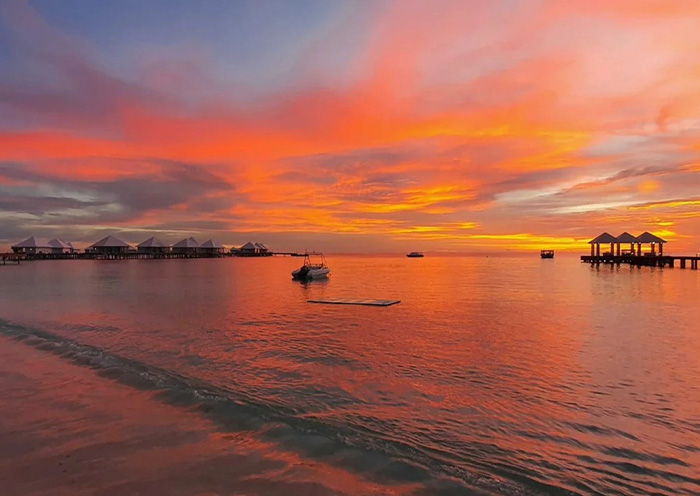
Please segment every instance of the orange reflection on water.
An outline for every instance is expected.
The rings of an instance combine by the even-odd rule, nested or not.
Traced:
[[[210,389],[234,405],[251,405],[252,411],[226,411],[230,422],[248,422],[261,451],[292,465],[302,464],[345,484],[367,484],[367,478],[398,492],[418,484],[427,487],[444,474],[438,465],[468,474],[492,474],[490,466],[532,488],[541,483],[574,492],[580,483],[603,493],[625,490],[671,494],[693,487],[700,435],[694,428],[700,404],[697,320],[700,314],[692,296],[700,294],[700,282],[695,271],[620,267],[590,267],[559,253],[554,260],[540,260],[537,251],[530,256],[428,257],[424,258],[327,256],[333,274],[327,282],[302,284],[291,281],[290,271],[302,262],[295,258],[102,262],[31,263],[7,274],[9,284],[0,296],[8,303],[0,317],[32,325],[135,361],[157,376],[161,370],[174,372],[195,388]],[[416,480],[407,479],[403,468],[387,479],[361,464],[353,452],[330,462],[321,447],[331,442],[380,455],[377,467],[400,460],[430,468]],[[308,298],[400,298],[401,304],[387,308],[311,305]]]

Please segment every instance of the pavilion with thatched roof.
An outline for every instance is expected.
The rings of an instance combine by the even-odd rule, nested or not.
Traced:
[[[605,232],[588,242],[591,246],[591,256],[601,256],[601,245],[610,245],[610,251],[602,254],[605,255],[612,255],[614,252],[614,245],[616,241],[616,238],[607,232]]]
[[[658,244],[658,255],[663,257],[663,246],[667,241],[647,231],[638,236],[637,238],[639,245],[639,255],[642,255],[641,249],[642,251],[641,244],[649,244],[651,248],[649,255],[655,256],[657,252],[656,248]]]
[[[667,241],[649,232],[645,232],[637,237],[628,232],[624,232],[618,236],[613,236],[606,231],[589,242],[591,246],[591,256],[601,257],[616,256],[642,256],[642,245],[647,244],[651,245],[651,251],[643,254],[647,256],[663,256],[663,246]],[[609,251],[601,252],[601,245],[609,245]],[[629,249],[622,249],[622,246],[629,244]]]
[[[638,244],[638,238],[628,232],[624,232],[615,238],[616,248],[616,255],[621,256],[625,255],[626,256],[630,255],[635,256],[636,252],[635,245]],[[626,250],[622,250],[622,244],[630,244],[630,249]]]

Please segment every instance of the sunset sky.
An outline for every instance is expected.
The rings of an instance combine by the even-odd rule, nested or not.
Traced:
[[[601,232],[652,231],[670,240],[669,252],[700,252],[700,1],[536,1],[312,1],[9,1],[0,2],[0,246],[0,251],[28,236],[60,237],[83,246],[111,232],[136,243],[154,234],[171,243],[189,235],[233,245],[258,240],[278,249],[318,249],[331,252],[424,250],[467,252],[551,248],[587,252],[586,241]]]

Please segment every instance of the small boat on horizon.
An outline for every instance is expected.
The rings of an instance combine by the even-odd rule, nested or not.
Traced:
[[[310,252],[312,253],[306,252],[304,255],[304,263],[300,268],[295,270],[291,273],[294,280],[299,280],[303,281],[323,279],[327,278],[330,273],[330,270],[322,253]],[[318,257],[318,259],[312,262],[311,256]]]
[[[406,256],[410,258],[420,258],[424,257],[424,254],[422,252],[418,252],[414,251],[407,254]]]
[[[540,255],[542,259],[553,259],[554,257],[554,250],[541,250]]]

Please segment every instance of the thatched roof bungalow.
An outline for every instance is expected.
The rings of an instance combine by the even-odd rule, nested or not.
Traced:
[[[41,253],[51,253],[52,247],[48,243],[44,243],[40,242],[33,236],[32,236],[16,244],[11,246],[12,251],[15,253],[36,254]]]
[[[86,252],[91,253],[114,254],[123,253],[127,253],[133,249],[130,245],[113,235],[109,235],[89,246],[86,250]]]
[[[172,250],[175,253],[190,254],[194,254],[199,253],[200,249],[200,245],[195,238],[191,237],[181,240],[173,245]]]
[[[51,246],[51,253],[56,254],[67,254],[74,253],[77,251],[73,245],[69,242],[56,238],[54,238],[47,243],[50,248]]]
[[[164,243],[156,237],[151,237],[137,245],[138,253],[166,253],[170,251],[170,246]]]
[[[220,254],[224,252],[224,246],[210,239],[200,244],[200,252],[208,254]]]

